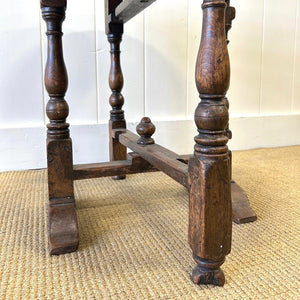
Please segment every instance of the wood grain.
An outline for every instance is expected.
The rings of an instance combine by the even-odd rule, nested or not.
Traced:
[[[120,174],[132,174],[158,171],[158,169],[154,168],[150,163],[145,160],[136,153],[128,153],[129,159],[120,161],[105,162],[103,163],[88,164],[74,165],[73,176],[74,180],[78,180],[85,179],[101,177],[113,176],[117,176]]]
[[[227,5],[225,1],[215,0],[204,0],[202,5],[203,11],[203,22],[201,42],[196,65],[196,84],[201,100],[195,112],[195,122],[199,133],[195,138],[194,155],[189,161],[189,170],[188,168],[190,190],[189,205],[189,242],[197,265],[193,272],[192,277],[193,282],[199,284],[212,284],[222,286],[225,282],[225,277],[220,268],[231,248],[232,212],[230,186],[230,164],[227,145],[228,108],[224,98],[229,86],[230,74],[230,69],[225,32],[225,9]]]
[[[186,187],[188,187],[187,180],[187,165],[180,160],[180,156],[173,152],[157,144],[147,145],[146,146],[138,144],[139,136],[136,135],[128,130],[121,131],[115,130],[114,132],[116,137],[118,137],[119,141],[124,145],[132,150],[137,153],[152,165],[156,168],[162,171],[181,184]]]
[[[68,104],[64,98],[68,85],[68,78],[63,56],[62,39],[62,23],[65,17],[65,7],[46,7],[42,6],[42,15],[47,25],[48,48],[47,53],[47,61],[45,69],[45,86],[50,98],[47,104],[46,111],[50,122],[47,126],[47,151],[48,173],[49,203],[49,238],[50,254],[55,255],[75,251],[78,247],[78,228],[76,215],[73,182],[72,142],[69,133],[69,124],[65,122],[69,112]]]
[[[110,111],[109,130],[109,139],[110,159],[111,161],[118,160],[125,160],[127,153],[126,147],[123,146],[118,140],[113,137],[113,130],[119,128],[126,128],[126,123],[122,107],[124,103],[124,98],[121,92],[124,82],[120,59],[120,44],[122,40],[123,25],[120,24],[116,27],[112,27],[110,32],[107,37],[111,48],[110,52],[111,56],[111,66],[109,76],[109,85],[112,93],[109,99],[109,102],[113,109]],[[126,177],[121,174],[113,178],[115,179],[123,179]]]

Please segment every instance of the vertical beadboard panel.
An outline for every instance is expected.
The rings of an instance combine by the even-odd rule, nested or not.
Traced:
[[[67,97],[68,102],[70,106],[70,114],[69,121],[73,123],[97,123],[97,99],[96,76],[95,34],[94,0],[85,0],[84,5],[79,1],[68,1],[68,4],[66,20],[64,25],[65,31],[64,43],[65,59],[69,76],[69,87]]]
[[[18,127],[20,124],[30,126],[34,126],[38,124],[43,124],[44,120],[42,85],[41,52],[40,47],[39,12],[39,3],[36,1],[28,1],[15,0],[2,2],[0,13],[0,108],[0,126],[7,127]]]
[[[121,63],[124,79],[124,86],[122,92],[125,99],[125,103],[123,108],[125,111],[125,117],[127,121],[132,120],[137,120],[142,117],[144,110],[144,24],[144,18],[143,14],[140,14],[125,24],[124,31],[123,40],[121,44]],[[97,60],[98,88],[98,97],[99,109],[98,114],[100,122],[107,122],[111,108],[109,104],[110,89],[108,83],[108,78],[110,65],[109,44],[105,33],[104,14],[104,5],[102,1],[96,1],[96,8]]]
[[[110,91],[108,83],[108,77],[110,65],[109,44],[105,32],[105,23],[104,18],[105,10],[104,1],[99,1],[95,0],[96,32],[95,31],[96,41],[96,46],[97,68],[97,77],[98,99],[97,98],[98,106],[98,110],[97,112],[98,116],[98,120],[100,123],[108,121],[110,108],[108,101],[110,95]]]
[[[291,113],[292,91],[294,56],[294,49],[296,22],[297,0],[291,0],[286,3],[280,0],[265,0],[264,35],[263,47],[262,70],[261,103],[261,114],[268,114],[272,113],[279,114]]]
[[[69,84],[66,99],[69,105],[70,109],[68,120],[71,124],[76,124],[97,123],[97,99],[96,76],[95,34],[94,11],[94,0],[86,0],[83,6],[81,2],[75,1],[68,1],[66,13],[66,18],[63,24],[63,30],[64,34],[63,39],[64,56],[69,80]],[[43,48],[44,64],[46,60],[46,38],[43,33]],[[42,21],[43,32],[46,30],[45,21]],[[47,93],[45,93],[47,99]]]
[[[297,28],[296,34],[295,53],[295,57],[294,64],[295,62],[294,69],[294,80],[293,85],[294,91],[293,95],[292,110],[293,113],[300,113],[300,4],[298,1],[297,4],[297,23],[296,30]]]
[[[195,110],[200,100],[199,97],[195,82],[195,68],[198,50],[200,45],[201,34],[202,28],[202,11],[201,6],[198,0],[188,0],[188,44],[187,75],[187,118],[192,119],[194,115]]]
[[[257,115],[260,111],[260,96],[261,74],[262,48],[263,22],[264,0],[258,0],[244,1],[236,0],[232,0],[231,5],[236,8],[236,17],[229,32],[229,38],[230,42],[228,47],[231,65],[231,79],[230,88],[228,92],[228,98],[230,102],[230,115]]]
[[[122,50],[122,61],[124,80],[124,85],[123,94],[125,98],[124,111],[125,109],[125,117],[127,121],[136,120],[140,120],[144,115],[144,50],[144,14],[142,13],[126,23],[124,32]]]
[[[146,102],[145,105],[146,115],[154,119],[184,119],[186,115],[187,65],[187,18],[188,14],[187,7],[187,0],[158,1],[148,8],[145,12],[145,53],[145,98]]]

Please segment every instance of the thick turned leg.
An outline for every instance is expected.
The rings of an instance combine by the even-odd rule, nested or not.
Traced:
[[[124,98],[121,92],[123,85],[123,76],[120,61],[120,44],[122,40],[123,28],[123,24],[114,24],[110,26],[110,30],[107,35],[111,50],[110,49],[111,59],[111,65],[109,77],[109,83],[112,93],[109,100],[112,110],[110,111],[109,130],[109,139],[110,159],[111,161],[120,160],[126,160],[127,155],[127,151],[126,147],[121,144],[118,140],[113,137],[113,130],[120,128],[126,128],[126,122],[124,116],[124,112],[122,109],[124,102]],[[120,174],[119,176],[114,176],[113,179],[124,179],[125,175]]]
[[[189,163],[189,183],[190,187],[189,208],[189,242],[197,265],[192,274],[193,282],[199,284],[212,284],[222,286],[225,282],[225,277],[220,268],[231,248],[232,214],[230,186],[230,163],[227,145],[228,139],[227,135],[228,113],[225,96],[229,86],[230,71],[225,32],[225,0],[203,0],[203,21],[201,42],[196,65],[196,82],[201,100],[195,112],[195,121],[199,133],[195,138],[194,154]]]
[[[78,231],[73,186],[72,142],[69,135],[69,124],[65,122],[69,112],[68,105],[64,98],[67,89],[68,79],[63,57],[62,42],[62,23],[65,17],[66,1],[55,1],[55,5],[50,1],[41,1],[42,15],[47,25],[48,46],[47,61],[45,71],[45,85],[50,98],[47,105],[46,111],[50,122],[47,126],[47,151],[48,173],[49,201],[49,236],[50,254],[56,255],[74,251],[78,248]],[[55,7],[51,7],[52,3]]]

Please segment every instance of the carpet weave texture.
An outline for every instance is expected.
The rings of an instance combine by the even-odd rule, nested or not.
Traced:
[[[233,224],[232,250],[222,268],[226,277],[225,287],[197,286],[191,282],[189,277],[195,265],[187,241],[188,209],[188,195],[187,190],[161,172],[131,175],[122,181],[114,181],[109,178],[92,179],[74,182],[80,233],[80,246],[78,252],[65,255],[50,257],[48,252],[47,237],[47,175],[45,170],[6,172],[0,174],[0,299],[300,299],[300,146],[269,149],[260,149],[233,153],[233,178],[247,193],[252,206],[258,216],[257,222],[241,225]]]

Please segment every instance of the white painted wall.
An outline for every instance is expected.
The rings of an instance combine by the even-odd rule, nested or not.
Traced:
[[[232,74],[231,86],[228,95],[230,101],[231,127],[234,137],[230,144],[231,149],[243,149],[300,144],[300,1],[290,0],[284,5],[281,0],[231,0],[232,5],[238,10],[230,35],[229,49],[231,58]],[[122,62],[125,84],[123,91],[126,103],[124,107],[129,128],[133,129],[142,116],[149,116],[157,126],[156,141],[179,153],[192,153],[193,140],[196,130],[192,120],[195,107],[199,100],[194,82],[194,67],[200,39],[202,15],[200,0],[157,0],[154,4],[127,24],[122,45]],[[43,71],[46,55],[45,25],[40,16],[39,1],[27,1],[15,0],[1,4],[0,16],[0,170],[13,170],[46,167],[45,140],[45,104],[48,98],[43,87]],[[73,140],[75,164],[108,160],[108,147],[107,122],[110,108],[107,100],[110,94],[107,79],[109,67],[108,43],[104,31],[103,0],[86,0],[82,6],[82,1],[68,1],[67,19],[64,23],[64,45],[65,59],[69,75],[69,87],[66,98],[70,106],[71,133]]]

